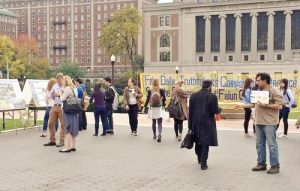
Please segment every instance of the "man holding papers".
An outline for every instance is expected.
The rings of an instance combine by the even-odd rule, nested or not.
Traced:
[[[279,169],[280,165],[279,162],[279,158],[278,147],[276,139],[276,128],[279,121],[279,111],[282,107],[283,103],[283,99],[281,94],[278,89],[270,85],[271,79],[269,74],[265,73],[259,73],[256,77],[256,82],[260,90],[251,95],[252,99],[250,104],[237,105],[236,108],[255,108],[256,112],[255,113],[256,137],[256,146],[258,158],[257,161],[258,163],[256,167],[252,168],[252,171],[263,171],[267,170],[266,157],[266,141],[269,147],[270,155],[270,160],[271,168],[266,172],[269,174],[274,174],[279,173]]]

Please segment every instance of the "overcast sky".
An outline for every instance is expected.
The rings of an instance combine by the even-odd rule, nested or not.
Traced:
[[[173,0],[160,0],[159,3],[164,3],[173,2]]]

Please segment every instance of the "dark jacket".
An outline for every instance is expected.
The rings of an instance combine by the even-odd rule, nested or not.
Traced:
[[[162,89],[160,89],[160,94],[162,98],[162,106],[165,107],[166,105],[166,98],[165,91]],[[145,109],[150,101],[151,95],[151,90],[148,90],[147,93],[147,98],[145,103],[144,105]]]
[[[110,85],[105,93],[105,97],[106,105],[107,107],[112,106],[112,105],[114,101],[115,94],[113,89],[111,88],[115,88],[111,85]]]
[[[209,146],[218,146],[217,132],[216,127],[216,122],[214,116],[216,114],[218,114],[218,103],[217,96],[213,94],[207,89],[203,89],[191,95],[189,106],[189,111],[188,128],[193,132],[196,145],[197,144]]]
[[[97,107],[106,107],[105,102],[105,93],[100,90],[97,92],[93,92],[90,97],[90,102],[91,104],[94,100],[94,106]]]

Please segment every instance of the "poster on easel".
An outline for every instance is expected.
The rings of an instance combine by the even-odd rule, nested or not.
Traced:
[[[19,83],[17,79],[0,79],[0,111],[17,110],[27,109],[26,108],[26,104],[24,98],[24,96],[21,90]]]
[[[45,107],[47,106],[45,94],[46,88],[47,88],[48,80],[37,80],[27,79],[23,90],[23,93],[25,97],[25,101],[27,105],[31,104],[32,102],[35,106],[36,107]]]

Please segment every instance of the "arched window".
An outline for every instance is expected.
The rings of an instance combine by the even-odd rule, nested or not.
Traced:
[[[170,39],[169,35],[165,34],[163,34],[160,38],[160,47],[170,47]]]

